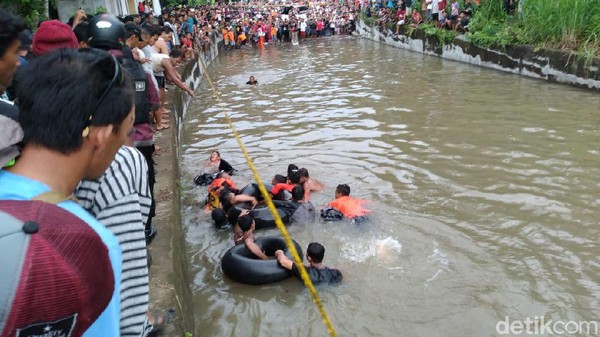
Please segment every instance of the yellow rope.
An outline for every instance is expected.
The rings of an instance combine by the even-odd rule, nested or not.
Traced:
[[[333,337],[337,337],[337,334],[327,314],[316,289],[313,284],[285,226],[282,221],[269,194],[264,185],[261,178],[243,143],[227,112],[223,111],[230,127],[247,162],[271,213],[275,220],[276,226],[280,230],[293,257],[294,261],[299,268],[302,280],[311,293],[313,301],[317,306],[329,333]],[[199,57],[205,75],[217,100],[220,102],[220,97],[212,81],[208,75],[206,66],[203,59],[202,53]]]

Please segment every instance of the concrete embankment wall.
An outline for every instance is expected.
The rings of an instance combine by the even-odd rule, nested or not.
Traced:
[[[155,141],[161,148],[155,157],[157,176],[157,181],[155,186],[156,214],[153,223],[158,229],[158,234],[149,249],[153,261],[150,270],[150,308],[163,311],[169,308],[175,309],[175,318],[171,324],[167,324],[161,336],[199,336],[196,326],[189,270],[189,264],[184,230],[181,217],[180,172],[182,125],[189,106],[192,101],[188,95],[178,88],[171,88],[167,96],[167,108],[172,110],[170,118],[171,122],[170,129],[157,133]],[[198,88],[203,78],[204,68],[198,58],[187,63],[180,72],[185,83],[194,90]],[[209,55],[204,58],[206,65],[210,64],[218,55],[218,41],[213,34]]]
[[[443,44],[434,36],[427,36],[423,30],[416,29],[409,35],[409,29],[404,27],[397,37],[388,29],[367,26],[363,21],[357,21],[356,32],[361,37],[384,43],[391,46],[462,62],[553,82],[563,83],[600,91],[600,58],[580,58],[573,52],[535,47],[528,45],[520,45],[502,49],[493,49],[479,47],[472,43],[463,35],[458,36],[451,44]]]

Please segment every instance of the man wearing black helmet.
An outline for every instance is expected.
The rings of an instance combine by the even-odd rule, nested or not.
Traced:
[[[152,130],[149,123],[151,85],[147,74],[139,63],[134,60],[130,47],[122,45],[127,41],[134,47],[140,31],[135,25],[126,27],[114,16],[103,14],[97,16],[90,21],[90,47],[105,50],[117,57],[134,81],[136,111],[134,129],[132,136],[136,149],[126,146],[121,147],[115,160],[119,163],[113,162],[102,178],[95,181],[83,181],[75,193],[83,207],[93,214],[117,236],[122,247],[123,269],[120,297],[122,312],[120,322],[121,336],[142,336],[148,323],[146,317],[149,298],[148,267],[146,256],[146,237],[144,228],[151,228],[151,219],[154,215],[153,198],[154,170],[152,156],[154,149],[152,137]]]

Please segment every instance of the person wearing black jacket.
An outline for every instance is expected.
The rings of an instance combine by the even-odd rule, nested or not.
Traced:
[[[223,159],[221,159],[219,151],[213,151],[210,156],[209,162],[209,166],[216,167],[217,167],[219,172],[226,172],[230,174],[232,174],[235,170],[228,162]]]

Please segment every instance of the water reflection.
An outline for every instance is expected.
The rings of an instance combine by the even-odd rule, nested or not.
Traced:
[[[327,334],[306,290],[295,279],[262,287],[240,285],[223,278],[219,259],[231,245],[230,231],[214,229],[199,207],[206,191],[192,187],[191,180],[213,149],[219,149],[223,157],[242,172],[234,178],[240,187],[252,179],[222,112],[229,113],[264,180],[284,171],[290,162],[309,169],[311,175],[328,184],[327,189],[310,197],[318,209],[332,199],[336,184],[349,183],[354,196],[372,200],[373,222],[363,227],[318,222],[311,226],[290,226],[291,235],[303,246],[317,240],[327,247],[325,262],[344,270],[345,280],[343,286],[319,289],[326,308],[341,336],[494,336],[496,322],[507,316],[517,319],[543,315],[557,319],[591,320],[600,317],[600,260],[598,219],[600,202],[600,153],[597,149],[600,99],[596,93],[532,80],[390,48],[373,42],[344,37],[313,41],[299,47],[225,53],[208,70],[223,97],[221,103],[215,102],[207,85],[202,86],[185,123],[183,160],[185,195],[184,212],[200,331],[207,336],[323,336]],[[250,75],[257,76],[258,88],[243,85]],[[277,235],[273,229],[256,235]]]

